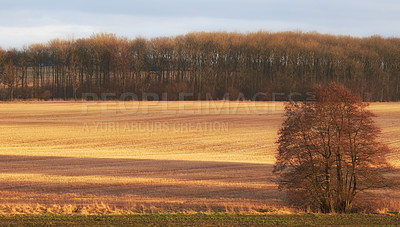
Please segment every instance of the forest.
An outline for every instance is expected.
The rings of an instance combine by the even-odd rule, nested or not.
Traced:
[[[33,44],[17,49],[0,50],[0,100],[27,99],[62,99],[66,100],[86,98],[87,93],[99,95],[108,94],[108,98],[115,99],[131,97],[122,94],[134,94],[139,99],[143,99],[143,94],[152,93],[169,100],[179,100],[179,93],[185,93],[185,99],[236,99],[271,100],[287,100],[291,94],[296,94],[301,100],[315,83],[327,84],[332,81],[344,85],[362,97],[364,101],[400,101],[400,38],[384,38],[377,36],[363,38],[328,35],[316,33],[290,32],[272,33],[261,31],[256,33],[198,32],[173,37],[141,38],[130,39],[106,33],[93,34],[90,38],[69,39],[65,40],[55,39],[45,43]]]

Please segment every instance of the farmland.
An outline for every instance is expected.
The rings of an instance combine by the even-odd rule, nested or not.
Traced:
[[[283,103],[275,102],[233,102],[226,101],[160,102],[61,102],[19,101],[0,104],[0,204],[19,204],[51,206],[55,204],[76,206],[103,203],[108,206],[139,211],[183,211],[187,210],[219,212],[250,212],[256,210],[267,210],[284,207],[284,194],[278,190],[272,171],[276,149],[277,132],[283,119]],[[370,109],[378,115],[376,122],[382,129],[382,140],[394,150],[388,159],[396,168],[391,176],[394,180],[398,179],[400,163],[400,107],[399,103],[372,103]],[[395,190],[375,191],[384,205],[398,208],[400,203],[400,192]],[[6,214],[6,207],[0,208]]]

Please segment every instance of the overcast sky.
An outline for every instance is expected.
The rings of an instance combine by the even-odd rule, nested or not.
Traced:
[[[400,0],[394,0],[278,0],[199,0],[195,1],[187,0],[144,0],[140,1],[114,0],[70,0],[66,1],[46,0],[16,0],[8,1],[0,0],[0,46],[4,48],[21,47],[25,44],[36,43],[45,43],[54,38],[72,38],[89,37],[92,33],[103,32],[114,33],[119,36],[134,38],[139,36],[149,38],[159,36],[172,36],[187,33],[193,31],[226,31],[249,32],[261,30],[274,32],[279,31],[296,31],[301,30],[305,32],[315,31],[325,33],[357,36],[362,37],[374,35],[380,35],[386,37],[400,37]]]

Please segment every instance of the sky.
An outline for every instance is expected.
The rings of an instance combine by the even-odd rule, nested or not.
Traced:
[[[262,30],[271,32],[288,31],[318,32],[326,34],[343,35],[349,35],[359,37],[378,35],[385,37],[400,37],[400,1],[396,0],[254,0],[199,0],[195,1],[187,0],[106,0],[70,0],[66,1],[48,0],[14,0],[8,1],[0,0],[0,47],[5,49],[22,47],[33,43],[46,43],[52,39],[57,38],[65,39],[89,37],[93,34],[101,32],[110,33],[129,38],[143,37],[148,38],[163,36],[175,36],[197,31],[219,31],[248,33]]]

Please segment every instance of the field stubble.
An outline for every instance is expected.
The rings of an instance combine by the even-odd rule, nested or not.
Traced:
[[[271,211],[284,206],[282,192],[278,191],[272,171],[276,149],[277,132],[283,119],[283,104],[274,102],[230,102],[226,101],[194,102],[99,102],[24,102],[0,103],[0,203],[5,204],[0,210],[5,213],[18,207],[31,204],[31,210],[46,210],[39,207],[50,207],[54,204],[62,206],[53,210],[62,210],[70,204],[81,212],[81,207],[89,207],[94,204],[103,203],[115,208],[107,210],[129,209],[139,211],[173,210],[177,211],[192,210],[196,211],[249,212],[256,210]],[[400,166],[400,103],[373,103],[370,108],[378,117],[376,121],[383,131],[382,139],[395,151],[389,158],[391,162],[398,170]],[[393,209],[400,208],[400,195],[398,190],[380,191],[382,207]],[[399,173],[397,169],[392,175],[393,179],[398,179]]]

